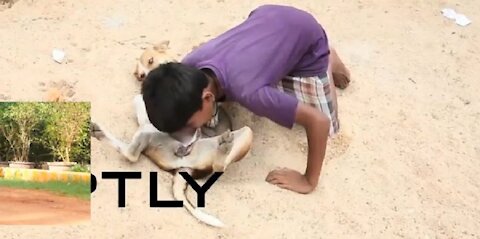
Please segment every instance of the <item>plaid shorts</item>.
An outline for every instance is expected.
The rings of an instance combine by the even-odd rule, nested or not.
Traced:
[[[277,84],[277,88],[283,92],[293,95],[300,101],[304,103],[312,106],[320,110],[327,115],[330,120],[330,129],[329,136],[331,137],[338,133],[339,127],[340,126],[338,118],[337,107],[333,101],[331,86],[327,73],[323,75],[310,77],[300,77],[288,76],[283,79]]]

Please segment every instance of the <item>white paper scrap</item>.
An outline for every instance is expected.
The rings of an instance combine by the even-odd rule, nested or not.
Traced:
[[[58,63],[62,63],[64,61],[66,53],[59,49],[53,49],[52,54],[52,58]]]

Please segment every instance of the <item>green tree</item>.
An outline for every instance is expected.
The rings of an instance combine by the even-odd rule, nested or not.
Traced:
[[[15,161],[21,161],[23,162],[28,161],[30,146],[33,140],[32,133],[39,121],[38,110],[35,102],[15,102],[13,103],[2,103],[2,107],[1,109],[2,113],[1,118],[2,124],[0,124],[0,130],[10,149],[13,154]]]
[[[7,161],[8,157],[9,159],[12,152],[11,153],[10,145],[6,137],[2,132],[0,128],[0,161]],[[7,114],[8,109],[15,103],[9,102],[0,102],[0,127],[3,127],[2,126],[10,123],[10,120]]]
[[[44,137],[42,137],[42,141],[51,149],[55,156],[65,162],[72,162],[72,155],[85,154],[85,153],[81,146],[90,143],[85,143],[85,140],[88,140],[88,130],[90,119],[90,104],[83,102],[57,102],[55,103],[49,103],[48,109],[45,110],[44,115],[46,123],[44,131]],[[75,147],[81,147],[79,149]]]

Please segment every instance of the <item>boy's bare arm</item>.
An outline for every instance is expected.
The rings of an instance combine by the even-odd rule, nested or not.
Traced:
[[[285,168],[271,171],[265,180],[282,188],[294,191],[300,193],[309,193],[315,189],[317,185],[325,154],[330,124],[327,116],[317,109],[303,103],[299,103],[296,113],[295,122],[305,127],[308,141],[308,160],[306,170],[304,174],[302,174],[294,170]]]

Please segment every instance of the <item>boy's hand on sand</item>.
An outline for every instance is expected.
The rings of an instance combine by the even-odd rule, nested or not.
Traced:
[[[312,192],[314,188],[308,181],[306,177],[302,174],[297,171],[291,169],[285,168],[277,169],[272,171],[267,175],[266,180],[268,182],[281,188],[290,190],[299,193],[306,194]]]

